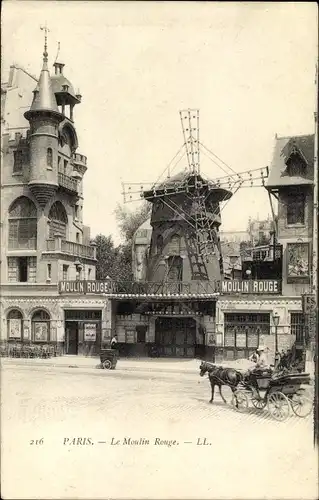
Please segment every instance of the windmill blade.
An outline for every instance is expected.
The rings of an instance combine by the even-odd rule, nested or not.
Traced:
[[[184,143],[186,151],[189,169],[191,173],[198,174],[200,170],[200,161],[199,138],[199,109],[189,109],[180,111],[180,116],[182,128],[184,139]]]

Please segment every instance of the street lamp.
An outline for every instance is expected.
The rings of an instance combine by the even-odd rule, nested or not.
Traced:
[[[80,260],[76,260],[74,263],[76,270],[76,279],[77,281],[80,280],[81,276],[80,276],[82,268],[83,267],[81,262]]]
[[[273,316],[273,322],[275,329],[275,367],[276,367],[278,360],[279,362],[278,344],[278,327],[280,319],[280,315],[279,317],[278,313],[274,313]]]
[[[246,270],[247,279],[251,279],[251,277],[252,271],[249,269]]]

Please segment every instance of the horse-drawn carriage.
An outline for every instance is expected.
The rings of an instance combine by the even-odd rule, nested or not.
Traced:
[[[313,406],[311,399],[302,385],[309,385],[310,381],[310,375],[306,373],[275,374],[269,370],[261,372],[256,371],[251,373],[240,382],[233,394],[232,399],[232,403],[235,409],[239,411],[243,411],[249,407],[250,401],[256,409],[262,410],[267,407],[269,412],[275,420],[284,421],[289,417],[291,408],[296,416],[303,418],[310,414]]]
[[[222,399],[226,403],[221,390],[221,386],[228,386],[232,391],[232,405],[238,411],[243,411],[248,408],[250,401],[256,409],[262,410],[267,407],[269,412],[276,420],[283,421],[289,417],[291,408],[295,415],[299,417],[305,417],[311,413],[313,406],[311,398],[303,385],[310,385],[310,375],[306,373],[301,373],[293,369],[273,369],[273,368],[249,371],[244,373],[234,368],[228,368],[203,361],[200,366],[200,375],[208,374],[212,390],[211,403],[214,401],[214,390],[215,386],[219,386],[219,391]]]

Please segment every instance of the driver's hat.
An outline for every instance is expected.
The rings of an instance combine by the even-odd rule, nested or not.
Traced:
[[[265,351],[265,346],[262,345],[258,347],[257,350],[258,351]]]

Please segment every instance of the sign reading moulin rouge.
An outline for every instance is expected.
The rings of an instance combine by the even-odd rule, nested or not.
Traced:
[[[278,280],[246,280],[240,281],[233,280],[229,281],[222,281],[221,292],[228,294],[232,293],[247,294],[279,294],[281,291],[281,282]]]
[[[59,284],[59,293],[82,294],[96,294],[109,293],[111,290],[111,285],[110,281],[60,281]]]

